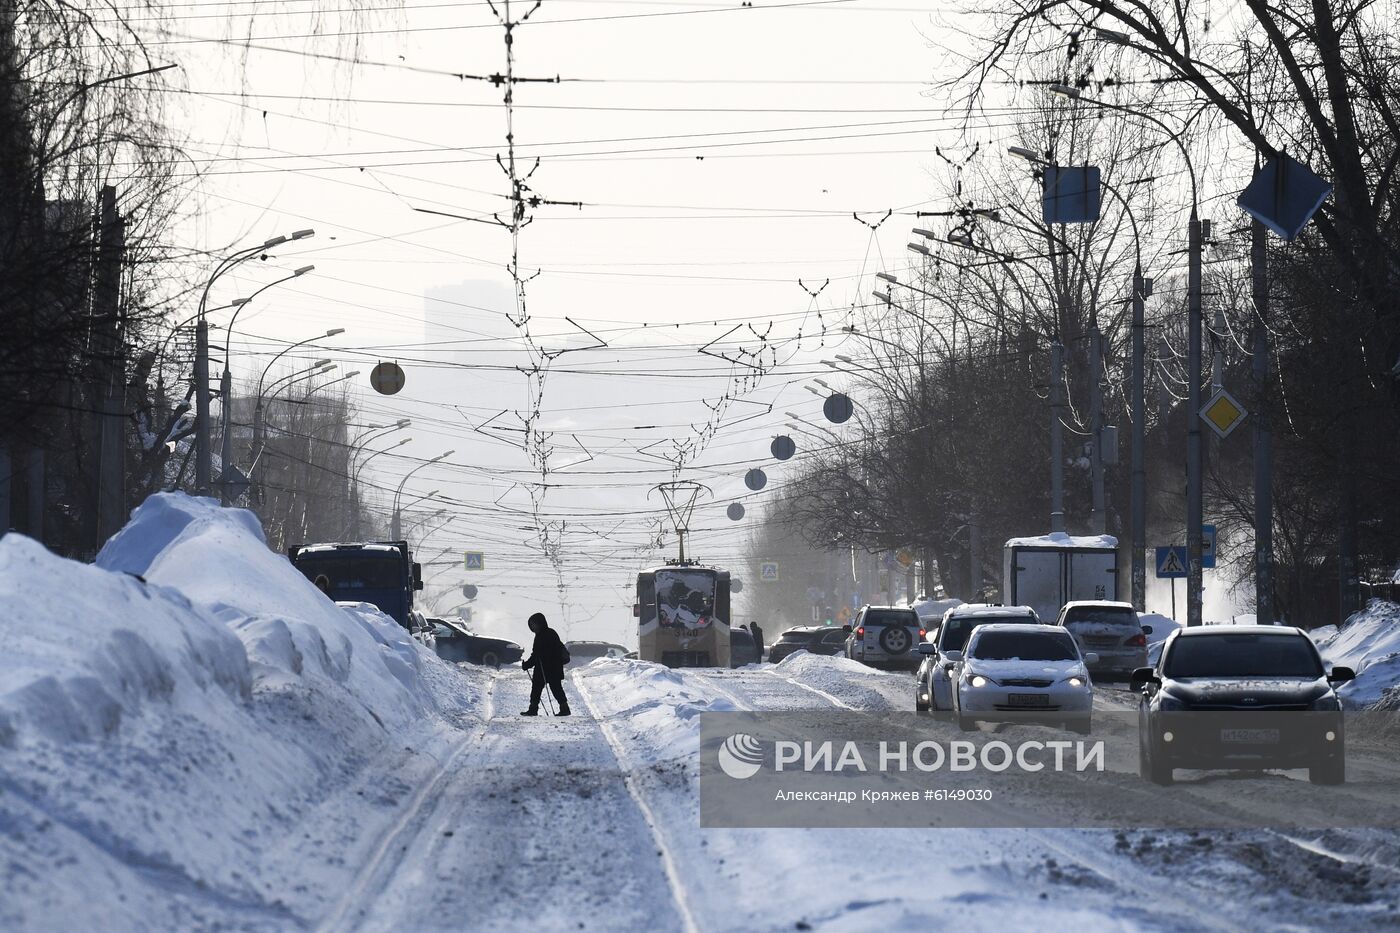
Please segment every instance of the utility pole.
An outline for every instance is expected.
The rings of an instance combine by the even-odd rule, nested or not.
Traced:
[[[195,458],[195,477],[196,495],[209,496],[211,482],[210,394],[209,390],[208,331],[207,321],[201,312],[196,327],[196,354],[194,366],[196,405]]]
[[[1194,204],[1188,226],[1188,321],[1187,477],[1187,499],[1186,532],[1188,567],[1187,596],[1187,627],[1203,624],[1203,572],[1202,561],[1203,539],[1203,455],[1201,431],[1202,329],[1202,226]]]
[[[971,517],[968,523],[969,553],[969,579],[968,602],[979,602],[979,593],[981,589],[981,567],[979,558],[980,552],[980,530],[975,517]]]
[[[1254,448],[1254,505],[1256,600],[1256,620],[1259,625],[1274,625],[1274,594],[1272,540],[1272,437],[1267,415],[1267,384],[1269,376],[1269,343],[1268,339],[1269,295],[1266,230],[1262,222],[1255,218],[1251,225],[1251,263],[1253,299],[1255,314],[1253,324],[1252,369],[1255,390],[1253,434]]]
[[[227,506],[231,504],[228,488],[229,472],[234,462],[233,441],[232,390],[228,359],[225,359],[220,388],[222,430],[221,435],[221,470],[222,478],[219,484],[221,505]]]
[[[1103,403],[1102,362],[1103,340],[1098,327],[1095,323],[1089,328],[1090,401],[1090,456],[1092,499],[1090,526],[1093,534],[1102,535],[1106,529],[1104,479],[1104,469],[1102,457],[1102,413]]]
[[[98,433],[96,534],[92,543],[94,554],[122,525],[125,518],[126,495],[125,482],[125,359],[120,296],[122,266],[124,255],[124,224],[117,211],[116,188],[104,185],[101,192],[99,245],[93,299],[98,362],[101,421]]]
[[[1131,521],[1132,527],[1131,558],[1131,600],[1136,611],[1145,611],[1146,550],[1145,531],[1145,341],[1144,337],[1145,317],[1144,303],[1146,289],[1140,266],[1134,270],[1132,294],[1132,383],[1130,404],[1133,427],[1131,442]]]
[[[1051,348],[1051,375],[1050,398],[1051,420],[1050,431],[1051,487],[1051,505],[1050,528],[1052,534],[1065,532],[1065,521],[1063,502],[1063,455],[1062,450],[1063,384],[1064,380],[1063,367],[1064,346],[1057,341]]]

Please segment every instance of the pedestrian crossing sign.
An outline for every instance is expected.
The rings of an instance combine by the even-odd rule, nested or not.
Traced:
[[[1157,547],[1156,552],[1156,578],[1184,578],[1188,576],[1186,551],[1186,547]]]
[[[477,571],[484,570],[484,553],[480,552],[466,551],[465,555],[464,568],[469,571]]]
[[[760,582],[778,582],[780,578],[779,563],[771,561],[767,561],[760,564]]]

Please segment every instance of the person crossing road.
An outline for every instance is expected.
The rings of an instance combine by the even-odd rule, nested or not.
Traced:
[[[570,660],[568,653],[557,633],[548,624],[546,618],[542,613],[535,613],[529,618],[527,625],[535,636],[530,657],[522,662],[522,669],[532,672],[532,684],[529,708],[520,715],[538,716],[540,698],[547,684],[558,705],[557,716],[570,716],[571,712],[562,685],[564,667]]]

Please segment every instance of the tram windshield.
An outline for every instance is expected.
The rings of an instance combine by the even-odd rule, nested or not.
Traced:
[[[713,571],[697,569],[665,569],[656,571],[655,577],[658,617],[661,626],[672,627],[700,628],[710,624],[714,614],[716,587],[716,575]]]

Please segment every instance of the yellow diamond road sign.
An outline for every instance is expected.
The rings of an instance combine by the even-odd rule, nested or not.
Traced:
[[[1225,438],[1246,418],[1247,412],[1241,404],[1225,390],[1221,388],[1200,411],[1200,415],[1219,437]]]

